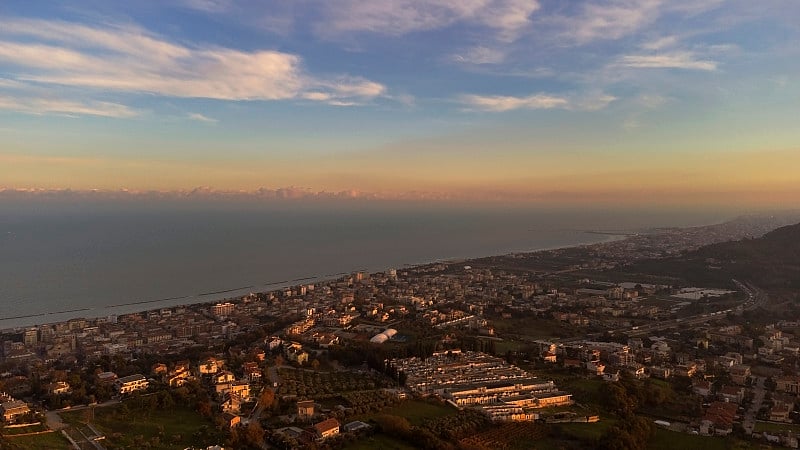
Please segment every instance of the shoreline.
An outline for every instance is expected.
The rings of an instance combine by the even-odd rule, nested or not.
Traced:
[[[44,320],[33,323],[12,325],[0,325],[0,333],[12,333],[28,328],[66,322],[73,319],[84,319],[91,320],[114,315],[137,314],[165,308],[172,308],[180,306],[196,306],[236,299],[255,293],[266,293],[300,284],[332,282],[342,276],[359,271],[367,272],[371,274],[385,271],[391,268],[378,269],[356,269],[331,274],[300,277],[289,280],[274,281],[202,293],[149,300],[134,301],[103,306],[71,309],[55,312],[34,313],[2,318],[0,322],[34,318],[41,318],[78,312],[95,312],[82,316],[76,315],[51,321]],[[446,263],[450,264],[488,257],[525,254],[603,244],[628,239],[632,235],[621,233],[594,233],[589,230],[580,230],[584,235],[606,236],[598,241],[577,243],[487,255],[463,257],[444,257],[429,261],[403,264],[397,268],[410,269],[438,263]],[[141,305],[154,305],[158,303],[165,303],[159,307],[130,309],[130,307]],[[232,294],[236,292],[240,295],[223,296],[212,298],[203,298],[223,294]],[[125,310],[123,311],[108,311],[116,308]],[[192,299],[198,301],[185,301]]]

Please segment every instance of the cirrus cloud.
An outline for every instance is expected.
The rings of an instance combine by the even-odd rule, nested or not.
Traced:
[[[468,94],[459,96],[458,101],[466,106],[468,110],[478,111],[501,112],[523,109],[534,110],[561,109],[579,111],[592,111],[603,109],[617,98],[603,93],[596,93],[568,96],[539,93],[527,96],[502,96],[498,95],[490,96]]]
[[[334,0],[327,2],[323,13],[326,20],[317,25],[317,31],[324,36],[331,37],[354,32],[366,32],[397,36],[415,32],[435,30],[463,22],[475,24],[489,28],[496,32],[497,38],[507,41],[514,40],[517,36],[530,22],[529,16],[539,9],[541,4],[536,0],[375,0],[368,2],[353,0]]]
[[[58,21],[19,19],[0,20],[0,62],[15,81],[84,88],[107,91],[146,93],[169,97],[200,98],[235,101],[250,100],[282,100],[300,98],[333,102],[357,101],[362,102],[384,95],[387,91],[385,85],[359,77],[337,76],[332,79],[318,78],[306,72],[300,56],[273,50],[246,51],[210,45],[188,45],[172,42],[137,26],[112,24],[90,26]],[[326,93],[325,97],[303,95],[312,92]]]
[[[684,69],[708,71],[713,71],[717,69],[717,62],[706,59],[699,59],[693,52],[685,51],[677,51],[673,52],[650,55],[626,55],[621,58],[619,63],[623,66],[633,68],[663,68]]]

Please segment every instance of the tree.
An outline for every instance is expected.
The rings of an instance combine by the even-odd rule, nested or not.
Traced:
[[[260,405],[265,409],[271,407],[275,399],[275,394],[273,390],[269,388],[264,388],[261,392],[258,400]]]
[[[260,448],[264,438],[265,432],[261,426],[257,421],[252,421],[248,424],[245,435],[245,439],[248,444],[253,447]]]

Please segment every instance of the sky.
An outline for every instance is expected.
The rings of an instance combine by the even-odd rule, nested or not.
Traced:
[[[548,203],[658,203],[755,207],[800,207],[800,2],[793,0],[369,0],[240,1],[236,0],[138,0],[133,2],[4,0],[0,5],[0,190],[27,190],[211,192],[243,191],[273,195],[291,194],[513,201]]]

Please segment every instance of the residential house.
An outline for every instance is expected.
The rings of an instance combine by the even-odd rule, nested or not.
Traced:
[[[723,386],[718,393],[719,395],[724,401],[738,404],[742,402],[744,397],[744,388],[739,386]]]
[[[730,368],[730,372],[731,380],[736,384],[741,385],[745,385],[747,381],[751,374],[750,366],[746,365],[735,365]]]
[[[51,383],[47,386],[47,390],[49,394],[54,395],[66,394],[70,392],[70,387],[69,383],[62,381]]]
[[[315,413],[315,402],[312,400],[297,401],[297,412],[298,418],[303,419],[307,419],[313,417]]]
[[[148,381],[142,374],[135,374],[117,379],[114,383],[114,387],[119,394],[128,394],[137,391],[146,389],[148,386]]]
[[[220,384],[233,382],[236,379],[233,373],[229,371],[222,371],[212,376],[212,382],[215,384]]]
[[[738,407],[736,403],[721,402],[717,401],[712,403],[706,412],[701,422],[700,429],[700,433],[704,435],[727,435],[731,433],[733,429],[733,424]]]
[[[222,414],[222,419],[224,423],[227,428],[232,428],[240,425],[241,421],[241,417],[237,415],[226,412]]]
[[[794,375],[789,376],[783,376],[779,377],[776,381],[776,389],[779,391],[794,394],[800,394],[800,376]]]
[[[0,413],[2,413],[3,420],[7,423],[15,423],[20,417],[30,413],[30,409],[26,403],[20,400],[10,400],[0,404]]]
[[[167,382],[170,387],[180,387],[184,385],[188,380],[191,376],[189,371],[184,370],[179,372],[173,373],[167,376]]]
[[[708,397],[711,393],[711,383],[706,380],[693,380],[692,390],[694,393],[703,397]]]
[[[317,440],[321,441],[335,435],[339,434],[340,428],[340,424],[335,418],[331,418],[324,421],[317,423],[313,427]]]

